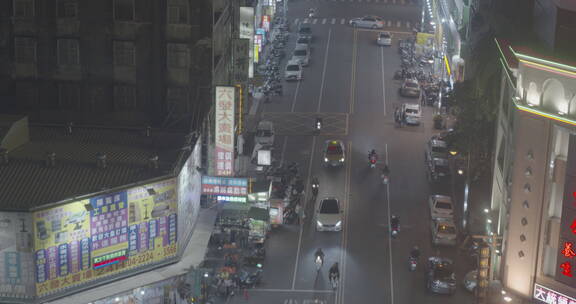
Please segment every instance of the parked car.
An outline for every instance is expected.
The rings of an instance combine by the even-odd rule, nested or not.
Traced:
[[[463,282],[464,288],[469,291],[473,293],[474,293],[477,285],[477,282],[478,270],[472,270],[465,275]]]
[[[324,161],[326,165],[331,166],[343,166],[345,159],[345,148],[343,142],[340,140],[328,140],[325,145],[324,152]]]
[[[409,97],[413,97],[415,98],[420,97],[421,93],[421,89],[419,84],[417,80],[409,78],[406,78],[403,82],[401,87],[400,90],[400,95],[402,96]]]
[[[312,30],[310,25],[308,24],[300,24],[298,30],[298,38],[302,37],[304,38],[308,38],[311,42],[312,38]]]
[[[452,219],[454,215],[453,210],[454,212],[454,206],[451,197],[444,195],[439,195],[438,194],[429,196],[428,202],[430,210],[431,218],[434,220],[443,218]]]
[[[435,245],[447,245],[452,246],[456,245],[457,239],[457,231],[456,226],[452,220],[453,219],[442,219],[441,218],[437,219],[431,220],[432,237],[432,243]]]
[[[442,179],[446,179],[450,177],[450,169],[448,160],[444,158],[434,158],[428,161],[428,176],[429,180],[433,181]]]
[[[311,39],[309,37],[305,37],[301,36],[302,37],[298,37],[296,41],[296,48],[298,48],[300,46],[305,46],[309,48],[310,48],[311,43]]]
[[[298,61],[290,60],[287,64],[285,69],[285,73],[284,77],[286,81],[293,80],[300,80],[302,79],[302,75],[303,69],[301,65]]]
[[[302,66],[307,66],[309,63],[310,58],[310,54],[308,46],[298,45],[297,45],[293,51],[292,60],[295,61],[299,62]]]
[[[316,225],[317,231],[342,231],[342,210],[339,202],[336,198],[332,197],[321,199],[316,210]]]
[[[375,29],[383,28],[384,26],[384,22],[381,17],[373,16],[363,16],[365,17],[356,18],[349,20],[349,24],[354,27],[368,28]]]
[[[377,38],[377,44],[383,46],[391,46],[392,42],[392,34],[389,32],[379,32]]]
[[[433,256],[433,257],[428,258],[427,285],[429,291],[434,293],[441,294],[447,294],[451,295],[455,293],[456,289],[456,279],[452,260],[445,258],[437,257]]]
[[[274,143],[275,137],[274,126],[273,122],[269,121],[260,121],[258,124],[255,137],[255,142],[258,143],[265,145],[273,145]]]
[[[402,105],[401,110],[404,115],[405,119],[405,123],[411,125],[419,125],[421,120],[422,115],[421,108],[420,104],[409,103],[405,103],[403,104]]]
[[[427,142],[425,150],[425,160],[428,161],[435,158],[440,158],[447,159],[448,157],[448,151],[446,142],[438,139],[432,139]]]

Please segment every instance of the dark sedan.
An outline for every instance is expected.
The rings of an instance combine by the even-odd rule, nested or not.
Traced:
[[[453,268],[453,264],[452,260],[446,258],[436,257],[430,257],[428,260],[427,287],[430,292],[440,294],[447,294],[451,295],[455,293],[456,289],[456,281],[455,274]]]

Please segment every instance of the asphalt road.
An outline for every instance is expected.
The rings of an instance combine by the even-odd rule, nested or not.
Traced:
[[[458,255],[456,248],[436,248],[431,246],[429,211],[426,200],[432,192],[452,193],[451,184],[430,184],[427,179],[424,158],[424,144],[434,132],[432,125],[433,109],[425,107],[423,123],[419,126],[398,128],[394,124],[393,115],[394,108],[404,102],[419,102],[398,96],[399,81],[393,80],[394,71],[398,69],[400,60],[397,51],[397,40],[408,36],[413,25],[419,21],[421,8],[407,1],[361,0],[295,0],[290,2],[288,14],[293,30],[300,22],[311,23],[314,37],[310,66],[304,69],[304,81],[285,83],[284,96],[276,97],[264,109],[263,118],[274,121],[277,130],[276,151],[284,162],[298,161],[302,175],[309,181],[312,175],[320,179],[320,198],[327,196],[337,197],[345,207],[343,232],[316,232],[313,215],[316,202],[307,195],[306,217],[301,225],[285,225],[274,230],[267,241],[267,256],[262,286],[248,292],[247,297],[233,297],[229,303],[299,303],[403,303],[473,303],[472,296],[461,287],[461,279],[470,267],[465,257]],[[454,259],[457,267],[458,290],[454,296],[439,296],[428,293],[425,287],[425,276],[422,257],[417,272],[409,272],[407,258],[413,245],[421,246],[423,258],[437,254]],[[380,47],[375,44],[376,32],[371,30],[355,29],[347,25],[349,19],[368,14],[382,16],[394,36],[392,47]],[[342,168],[328,168],[323,165],[322,152],[325,141],[340,138],[346,145],[346,160]],[[391,171],[390,184],[386,186],[381,184],[378,171],[368,167],[367,152],[375,148],[380,157],[379,167],[387,160]],[[329,287],[328,268],[336,261],[340,262],[341,282],[336,292]],[[391,213],[401,218],[401,231],[398,238],[391,240],[388,226]],[[322,248],[326,255],[325,265],[317,275],[312,257],[317,248]],[[316,116],[324,117],[324,127],[319,137],[312,133]],[[305,18],[309,7],[316,7],[319,15],[314,19]],[[294,47],[293,33],[288,48]]]

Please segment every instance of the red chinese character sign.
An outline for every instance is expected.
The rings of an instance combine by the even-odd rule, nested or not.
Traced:
[[[234,172],[234,150],[235,102],[235,87],[220,86],[216,86],[215,107],[215,137],[216,148],[215,146],[216,172],[216,176],[232,176]]]
[[[568,156],[566,162],[566,173],[564,181],[564,189],[562,205],[562,210],[560,228],[560,233],[557,252],[557,260],[555,276],[556,280],[572,287],[576,287],[576,137],[571,134],[569,143]],[[555,165],[559,167],[563,167],[563,161],[556,161]]]

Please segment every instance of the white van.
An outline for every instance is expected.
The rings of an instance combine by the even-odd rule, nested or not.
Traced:
[[[406,124],[415,125],[419,125],[421,120],[422,115],[421,108],[420,104],[408,103],[404,103],[401,108],[401,112],[405,118],[405,122]]]
[[[264,145],[273,145],[274,143],[275,136],[274,127],[273,123],[270,121],[260,121],[257,127],[255,139],[255,142]]]
[[[299,62],[303,66],[308,66],[310,58],[310,54],[308,46],[302,45],[296,45],[296,46],[293,52],[292,60],[295,60]]]
[[[285,73],[285,80],[301,80],[302,78],[302,72],[303,68],[299,62],[294,60],[290,60],[287,64],[286,66]]]

